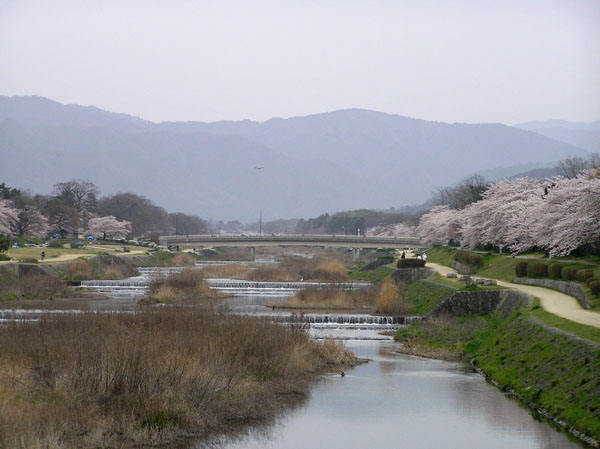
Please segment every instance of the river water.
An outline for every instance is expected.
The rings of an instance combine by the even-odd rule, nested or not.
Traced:
[[[428,359],[398,354],[399,345],[388,336],[381,335],[381,331],[397,329],[399,324],[385,320],[363,320],[358,313],[354,319],[329,319],[311,323],[309,331],[315,339],[332,338],[346,340],[346,348],[371,361],[347,371],[344,377],[337,373],[320,376],[303,405],[287,412],[273,423],[252,428],[242,435],[217,437],[194,445],[194,449],[294,449],[317,448],[344,449],[380,447],[385,448],[427,449],[432,448],[565,449],[582,447],[545,422],[537,421],[526,409],[486,382],[484,378],[463,364]],[[282,290],[281,286],[239,285],[233,297],[224,301],[227,310],[233,313],[269,316],[287,314],[275,311],[267,305],[273,300],[283,300],[295,291],[295,286]],[[131,306],[139,296],[152,270],[148,269],[140,277],[116,284],[111,292],[109,285],[97,287],[113,297],[100,308]],[[231,284],[222,284],[224,290],[231,292]],[[219,289],[219,280],[212,285]],[[322,317],[334,314],[317,314]]]

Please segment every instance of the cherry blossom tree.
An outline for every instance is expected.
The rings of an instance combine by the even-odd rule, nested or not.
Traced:
[[[537,238],[537,245],[549,251],[550,256],[566,255],[582,245],[598,243],[600,239],[600,170],[591,169],[581,172],[573,179],[556,178],[540,206],[538,206],[537,215],[540,219],[533,227],[533,231]]]
[[[128,221],[119,221],[113,216],[105,216],[103,217],[99,217],[93,218],[88,221],[88,231],[86,232],[96,237],[101,237],[105,240],[107,237],[120,239],[125,237],[132,231],[131,223]]]
[[[14,224],[16,223],[18,215],[18,210],[13,208],[11,202],[3,200],[0,200],[0,234],[13,235]]]
[[[421,217],[420,223],[416,230],[417,234],[426,240],[446,240],[450,239],[459,240],[461,235],[462,223],[462,211],[451,208],[445,205],[443,206],[437,206]]]
[[[13,233],[21,237],[23,236],[38,237],[44,237],[47,235],[49,228],[48,223],[48,219],[41,213],[37,207],[33,206],[26,206],[18,210],[17,218],[13,224]]]

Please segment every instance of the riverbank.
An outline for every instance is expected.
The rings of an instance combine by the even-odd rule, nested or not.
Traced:
[[[460,316],[443,315],[428,318],[398,331],[394,339],[403,343],[397,350],[403,353],[433,358],[471,363],[490,381],[503,391],[508,392],[538,415],[542,416],[593,447],[597,447],[600,440],[600,335],[597,329],[557,318],[543,311],[537,301],[533,306],[523,307],[505,319],[499,312],[482,315]],[[442,286],[435,288],[418,281],[430,293],[424,298],[423,303],[443,301],[442,296],[450,293]]]
[[[85,314],[58,316],[25,326],[15,323],[0,327],[0,362],[3,368],[0,374],[0,446],[7,448],[34,447],[58,448],[71,447],[173,447],[175,443],[264,421],[276,415],[281,408],[302,400],[314,374],[325,371],[338,371],[344,367],[358,363],[357,359],[340,345],[331,341],[318,343],[310,339],[306,331],[299,327],[272,324],[260,319],[216,314],[208,308],[192,307],[163,307],[132,314]]]

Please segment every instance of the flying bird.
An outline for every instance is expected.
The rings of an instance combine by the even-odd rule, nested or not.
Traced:
[[[264,166],[255,166],[254,169],[259,170],[265,169],[264,168]]]

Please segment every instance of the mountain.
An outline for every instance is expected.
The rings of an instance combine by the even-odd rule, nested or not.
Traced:
[[[98,128],[76,128],[65,126],[25,125],[9,119],[0,122],[0,148],[2,155],[0,178],[10,185],[30,189],[36,192],[50,192],[53,184],[73,177],[92,180],[105,194],[129,191],[143,194],[168,209],[198,214],[207,218],[257,220],[261,209],[266,219],[309,216],[325,210],[371,206],[383,207],[394,200],[392,192],[362,179],[326,160],[300,161],[283,156],[265,147],[237,136],[224,136],[199,133],[180,135],[159,131],[135,133]],[[265,164],[263,171],[253,168]],[[380,194],[376,199],[372,195],[376,190]]]
[[[274,149],[282,154],[307,160],[316,157],[332,160],[343,167],[368,179],[377,180],[395,189],[398,193],[397,205],[426,201],[434,187],[451,184],[468,174],[487,169],[529,164],[531,166],[558,160],[570,155],[584,153],[582,149],[535,133],[500,124],[451,124],[427,121],[366,110],[352,109],[287,119],[272,119],[262,123],[249,121],[206,123],[188,122],[160,123],[159,128],[181,133],[201,131],[224,135],[239,135]],[[521,167],[506,171],[508,176],[524,171]]]
[[[600,121],[587,123],[579,122],[572,122],[560,120],[550,120],[546,121],[536,121],[519,124],[515,126],[521,129],[532,131],[544,136],[576,146],[591,152],[596,152],[600,153]]]
[[[8,184],[48,193],[54,183],[74,178],[90,179],[105,193],[128,191],[143,194],[168,209],[197,214],[207,218],[255,220],[261,209],[266,219],[315,216],[321,213],[346,209],[395,207],[422,202],[428,198],[435,187],[451,184],[472,173],[491,168],[502,169],[509,176],[531,167],[585,152],[581,148],[551,139],[534,132],[498,124],[447,124],[358,109],[343,110],[301,117],[265,121],[179,122],[154,123],[124,114],[116,114],[96,108],[62,104],[40,97],[0,97],[0,179]]]

